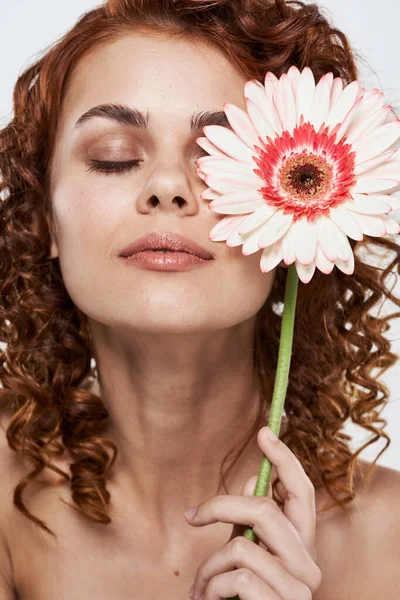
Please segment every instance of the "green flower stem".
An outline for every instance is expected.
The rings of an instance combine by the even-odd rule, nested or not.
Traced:
[[[294,263],[288,266],[287,273],[283,314],[277,368],[274,389],[269,418],[268,425],[278,438],[288,382],[291,358],[297,294],[298,284],[298,277]],[[265,496],[268,488],[272,466],[270,461],[263,455],[254,494],[256,496]],[[250,527],[244,531],[244,537],[254,542],[257,539],[252,528]],[[225,599],[227,600],[240,600],[238,596]]]

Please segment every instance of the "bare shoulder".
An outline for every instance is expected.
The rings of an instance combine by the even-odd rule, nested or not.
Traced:
[[[8,600],[15,597],[15,590],[13,573],[13,569],[7,525],[12,507],[13,495],[13,486],[15,485],[16,469],[17,462],[15,456],[15,452],[9,447],[6,435],[7,426],[12,416],[4,413],[0,413],[0,587],[1,597]]]
[[[317,543],[318,562],[323,576],[323,582],[314,600],[335,600],[339,597],[348,600],[374,600],[381,597],[387,600],[394,600],[398,598],[398,566],[400,562],[400,472],[380,465],[373,466],[370,478],[367,477],[370,466],[370,462],[359,460],[356,483],[356,496],[350,506],[349,518],[339,508],[335,508],[333,517],[329,519],[321,519]]]

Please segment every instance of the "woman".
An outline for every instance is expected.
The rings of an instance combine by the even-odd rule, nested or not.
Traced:
[[[330,277],[316,276],[311,284],[299,288],[293,358],[280,441],[276,445],[264,437],[273,390],[286,271],[283,264],[268,275],[260,271],[258,253],[245,257],[239,249],[209,242],[208,233],[219,219],[199,197],[206,184],[196,175],[196,159],[205,154],[195,141],[206,124],[229,125],[221,109],[225,101],[244,107],[243,86],[247,79],[285,71],[291,64],[310,65],[317,77],[328,70],[350,82],[358,74],[346,37],[328,24],[315,5],[222,0],[112,0],[87,14],[33,66],[20,76],[14,92],[15,119],[0,133],[2,183],[2,340],[8,344],[1,361],[2,399],[2,599],[115,599],[186,598],[190,584],[196,583],[192,598],[216,599],[239,595],[244,600],[363,598],[394,594],[395,554],[400,548],[399,535],[390,537],[398,514],[393,497],[400,484],[397,472],[379,466],[367,486],[363,478],[366,464],[349,450],[348,437],[338,431],[347,417],[382,437],[377,410],[387,399],[387,388],[370,375],[379,358],[369,352],[372,338],[387,369],[396,359],[383,335],[386,319],[367,320],[370,307],[390,293],[377,271],[357,258],[352,278],[335,269]],[[268,499],[252,496],[263,452],[274,465]],[[168,255],[164,249],[179,250],[181,241],[180,233],[198,257]],[[229,475],[221,492],[220,468],[233,452]],[[259,543],[243,539],[244,525],[253,523]],[[159,245],[137,246],[143,235],[156,232]],[[386,237],[369,241],[398,252],[398,244]],[[187,507],[198,506],[198,521],[184,518]],[[136,259],[123,258],[136,243]],[[363,299],[373,289],[373,302]],[[371,559],[378,567],[371,576]],[[395,267],[393,259],[384,275]]]

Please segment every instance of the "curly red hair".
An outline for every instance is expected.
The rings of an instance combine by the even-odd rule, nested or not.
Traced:
[[[311,67],[317,79],[328,71],[348,83],[358,77],[355,56],[345,35],[329,23],[316,4],[279,0],[109,0],[106,4],[82,15],[78,22],[39,59],[19,76],[14,89],[14,118],[0,133],[0,187],[1,303],[0,338],[6,348],[0,352],[0,409],[13,413],[7,429],[9,448],[30,460],[34,468],[15,486],[13,503],[20,512],[53,536],[45,523],[30,513],[21,499],[25,487],[47,467],[70,482],[74,508],[96,523],[111,523],[108,511],[110,495],[105,484],[118,452],[116,444],[102,435],[109,415],[100,397],[89,390],[96,377],[96,365],[86,317],[73,303],[64,286],[58,259],[49,259],[52,216],[50,192],[51,161],[62,102],[73,70],[84,55],[140,27],[208,41],[224,52],[247,77],[262,81],[267,70],[279,76],[293,65]],[[285,404],[287,427],[281,438],[299,459],[315,488],[324,488],[333,501],[324,510],[338,504],[347,512],[346,505],[355,497],[354,472],[358,454],[382,436],[388,440],[385,448],[379,453],[371,467],[391,442],[379,413],[388,400],[388,388],[371,373],[377,366],[382,373],[398,360],[383,334],[389,327],[387,322],[400,314],[374,318],[369,311],[387,297],[399,307],[400,302],[385,285],[388,275],[399,269],[399,244],[389,238],[372,238],[366,235],[360,243],[350,240],[355,256],[355,272],[349,277],[336,268],[328,277],[317,270],[309,285],[299,285],[290,377]],[[265,422],[265,408],[270,406],[277,362],[281,326],[281,314],[287,270],[277,269],[271,294],[257,316],[253,363],[260,380],[261,401],[259,414],[245,444],[237,450],[231,469],[251,438]],[[348,418],[375,435],[353,454],[348,446],[349,437],[340,431]],[[364,261],[356,254],[359,249],[369,254],[380,249],[393,257],[384,270]],[[66,453],[71,458],[69,475],[52,464],[52,458]],[[273,498],[283,507],[277,479],[273,487]]]

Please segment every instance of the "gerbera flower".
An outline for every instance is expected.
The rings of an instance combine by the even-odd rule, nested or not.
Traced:
[[[242,253],[247,256],[262,249],[260,264],[262,272],[269,272],[282,261],[287,265],[293,264],[302,283],[309,283],[316,268],[328,275],[335,265],[347,275],[354,272],[354,257],[348,238],[363,240],[363,234],[378,236],[400,232],[400,225],[386,214],[400,207],[400,198],[390,195],[400,183],[400,151],[396,145],[400,138],[400,120],[394,117],[390,106],[384,106],[383,93],[376,89],[365,91],[356,80],[344,87],[342,79],[330,73],[324,75],[316,86],[312,70],[306,66],[301,73],[295,66],[278,78],[269,71],[265,77],[265,86],[253,79],[245,84],[246,111],[227,102],[222,106],[232,129],[216,125],[204,127],[204,136],[195,141],[210,155],[197,159],[197,173],[209,187],[201,194],[202,199],[211,200],[209,208],[218,213],[227,215],[210,231],[209,240],[224,241],[230,247],[242,245]]]

